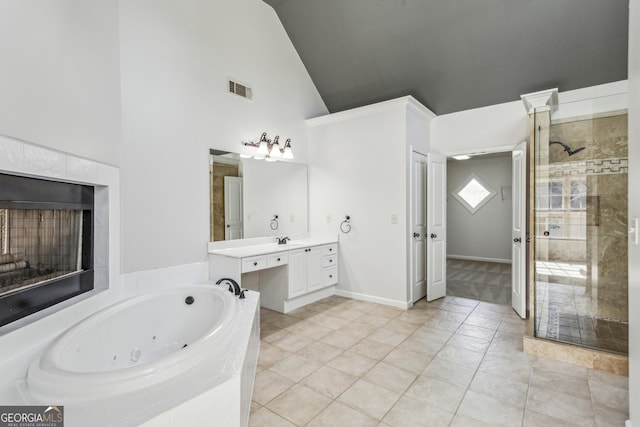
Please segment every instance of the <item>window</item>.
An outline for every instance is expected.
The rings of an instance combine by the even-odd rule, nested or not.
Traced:
[[[490,199],[496,195],[496,191],[492,189],[479,177],[472,173],[452,194],[471,214],[474,214],[486,204]]]
[[[570,209],[575,210],[586,210],[586,200],[587,186],[585,180],[575,180],[571,181],[570,190]]]
[[[536,183],[536,208],[544,210],[560,210],[564,208],[563,197],[563,181],[552,181],[554,182],[542,183]]]

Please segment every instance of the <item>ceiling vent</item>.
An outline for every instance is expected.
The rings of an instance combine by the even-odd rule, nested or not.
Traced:
[[[252,99],[252,92],[251,88],[243,84],[236,82],[232,80],[228,80],[228,89],[230,93],[237,95],[246,99]]]

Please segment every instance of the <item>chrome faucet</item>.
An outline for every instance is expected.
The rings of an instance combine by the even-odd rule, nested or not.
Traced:
[[[290,240],[291,239],[287,236],[282,236],[284,237],[277,237],[278,246],[279,245],[286,244],[288,240]]]

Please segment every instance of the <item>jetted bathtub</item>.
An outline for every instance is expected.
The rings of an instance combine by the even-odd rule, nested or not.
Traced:
[[[27,374],[27,386],[34,396],[63,403],[103,398],[116,393],[125,393],[144,388],[177,377],[224,350],[238,313],[239,300],[224,287],[210,285],[193,285],[146,293],[112,305],[88,317],[66,331],[32,361]]]

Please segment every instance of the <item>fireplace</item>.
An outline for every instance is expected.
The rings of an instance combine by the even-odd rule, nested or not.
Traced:
[[[0,174],[0,327],[85,292],[94,289],[93,251],[94,229],[94,187],[4,174]]]

